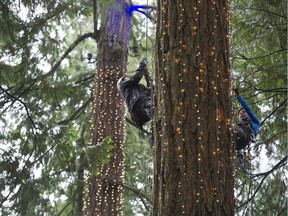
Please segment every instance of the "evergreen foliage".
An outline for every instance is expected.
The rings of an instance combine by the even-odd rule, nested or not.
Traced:
[[[0,7],[0,140],[0,211],[2,215],[80,215],[82,208],[82,197],[84,181],[84,172],[88,167],[89,144],[92,94],[95,65],[87,61],[87,53],[97,53],[97,45],[92,38],[93,26],[93,1],[27,0],[16,1],[8,0],[0,0]],[[263,123],[255,145],[251,146],[253,157],[253,174],[264,172],[257,175],[250,175],[240,169],[237,170],[236,196],[239,215],[287,215],[287,199],[285,192],[287,185],[287,177],[284,172],[286,160],[273,170],[273,167],[286,156],[287,130],[287,12],[286,0],[264,0],[232,0],[231,4],[232,32],[232,60],[235,79],[239,85],[241,94],[247,99]],[[139,137],[137,129],[129,126],[127,132],[126,194],[124,215],[142,214],[148,215],[151,208],[150,198],[152,183],[151,149],[148,142]],[[136,16],[133,20],[133,31],[131,37],[131,46],[139,46],[139,53],[143,54],[146,50],[144,22]],[[259,171],[261,161],[257,159],[264,154],[268,164]],[[138,63],[138,58],[130,58],[129,70]],[[100,161],[109,155],[98,154]],[[105,1],[100,1],[98,10],[100,10]],[[249,203],[244,203],[257,191]],[[148,55],[153,56],[152,51],[148,50]],[[152,39],[148,38],[149,45]],[[259,183],[261,187],[257,190]]]
[[[93,6],[85,3],[70,1],[18,1],[1,1],[1,51],[0,55],[1,113],[1,200],[1,215],[56,215],[60,213],[67,215],[76,210],[75,202],[82,192],[78,190],[83,182],[83,176],[78,176],[84,168],[81,160],[83,156],[83,148],[88,144],[89,130],[90,109],[93,75],[93,68],[89,68],[84,56],[88,46],[77,47],[63,59],[61,66],[55,67],[67,49],[81,34],[81,24],[86,23]],[[94,48],[90,44],[89,49]],[[78,23],[74,21],[78,19]]]
[[[80,215],[83,207],[84,171],[108,159],[110,149],[109,143],[93,148],[89,148],[90,131],[91,107],[93,87],[93,80],[95,73],[95,57],[97,53],[97,47],[92,35],[93,27],[93,1],[44,1],[1,1],[0,32],[1,37],[0,44],[1,49],[0,56],[0,106],[1,110],[0,153],[0,207],[1,215]],[[141,29],[140,36],[133,31],[131,46],[139,46],[139,54],[145,48],[144,29]],[[135,178],[130,179],[128,183],[134,186],[139,179],[140,170],[134,169]],[[145,144],[141,146],[141,155],[145,150],[145,145],[149,150],[149,145]],[[132,20],[135,25],[139,25],[139,16]],[[136,64],[138,60],[131,59],[131,68]],[[88,62],[87,53],[93,53],[92,58]],[[128,209],[135,206],[134,202],[130,202]],[[99,2],[99,11],[104,2]],[[142,158],[139,163],[145,166]],[[93,162],[92,153],[97,160]],[[140,177],[144,178],[143,172]],[[142,157],[147,159],[148,155]]]
[[[252,161],[252,170],[248,170],[249,174],[240,169],[237,172],[236,194],[237,208],[239,215],[287,215],[287,199],[285,192],[287,185],[287,177],[285,174],[285,168],[287,161],[287,48],[287,2],[278,0],[272,1],[262,1],[254,0],[252,1],[234,1],[231,7],[232,19],[232,60],[234,72],[234,77],[243,97],[247,99],[255,112],[260,117],[261,121],[260,133],[257,137],[257,142],[251,146]],[[250,197],[254,198],[249,203]],[[279,166],[275,166],[279,162]]]

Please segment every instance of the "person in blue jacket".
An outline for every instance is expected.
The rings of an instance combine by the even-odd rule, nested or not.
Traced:
[[[247,146],[252,142],[255,142],[255,138],[259,131],[260,125],[260,120],[252,110],[248,103],[246,102],[242,96],[240,96],[238,88],[235,88],[234,91],[238,101],[241,105],[241,106],[238,111],[238,115],[239,121],[234,131],[234,145],[236,150],[240,150],[245,148]]]

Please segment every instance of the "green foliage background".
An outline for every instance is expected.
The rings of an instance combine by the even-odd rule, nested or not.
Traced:
[[[94,63],[88,63],[87,54],[92,53],[94,59],[97,54],[97,45],[93,39],[88,38],[75,47],[55,70],[53,67],[73,42],[82,35],[93,31],[93,1],[77,0],[78,1],[43,0],[39,1],[27,0],[16,1],[0,0],[0,6],[0,128],[0,211],[2,215],[79,215],[84,182],[83,175],[92,163],[89,155],[93,155],[95,149],[89,148],[91,107],[94,74],[96,70]],[[241,94],[250,104],[263,123],[255,145],[251,146],[253,170],[251,175],[240,169],[235,159],[235,172],[237,180],[235,186],[235,195],[238,215],[287,215],[287,198],[285,194],[287,183],[284,163],[267,174],[287,153],[287,5],[285,0],[231,0],[231,60],[234,80],[239,87]],[[128,123],[127,128],[126,153],[125,196],[124,215],[148,215],[151,208],[152,172],[152,150],[148,142],[149,137],[139,136],[139,131]],[[131,46],[139,46],[139,57],[129,57],[128,69],[132,74],[142,56],[147,55],[150,62],[151,71],[153,71],[154,33],[152,27],[146,35],[145,18],[140,14],[134,14],[131,38]],[[95,157],[98,163],[109,157],[109,145],[104,148],[100,145]],[[104,1],[97,1],[99,12]],[[244,204],[251,196],[255,197],[249,203]],[[265,177],[259,190],[256,189]],[[234,108],[239,105],[233,100]]]
[[[252,0],[254,1],[232,1],[231,8],[232,30],[232,46],[231,50],[233,75],[243,97],[248,100],[253,109],[262,121],[259,136],[258,134],[256,144],[251,145],[252,163],[252,170],[248,170],[249,174],[239,169],[236,173],[237,179],[235,188],[236,208],[239,215],[287,215],[287,197],[285,193],[287,185],[287,175],[285,171],[287,159],[287,2],[278,0],[266,1]],[[255,195],[255,199],[247,203],[245,202]],[[279,167],[274,166],[283,159]],[[235,108],[239,105],[235,102]]]

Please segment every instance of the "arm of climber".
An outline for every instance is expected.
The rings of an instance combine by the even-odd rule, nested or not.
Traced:
[[[139,67],[136,71],[136,73],[132,76],[128,78],[130,79],[125,79],[121,84],[121,88],[125,89],[131,87],[135,86],[139,83],[143,76],[144,72],[144,70],[139,70]]]
[[[124,89],[131,86],[136,85],[139,83],[143,76],[146,71],[146,67],[147,61],[145,57],[144,57],[140,63],[138,68],[137,69],[135,74],[128,79],[123,82],[122,85]]]
[[[259,131],[260,125],[261,123],[259,119],[255,113],[254,113],[249,105],[246,101],[242,96],[238,96],[237,99],[238,101],[245,110],[249,117],[252,121],[252,129],[254,130],[255,134],[256,135]]]

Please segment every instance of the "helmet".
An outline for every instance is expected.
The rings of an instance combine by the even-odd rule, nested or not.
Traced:
[[[117,88],[120,92],[121,83],[126,76],[124,76],[120,78],[117,82]]]

